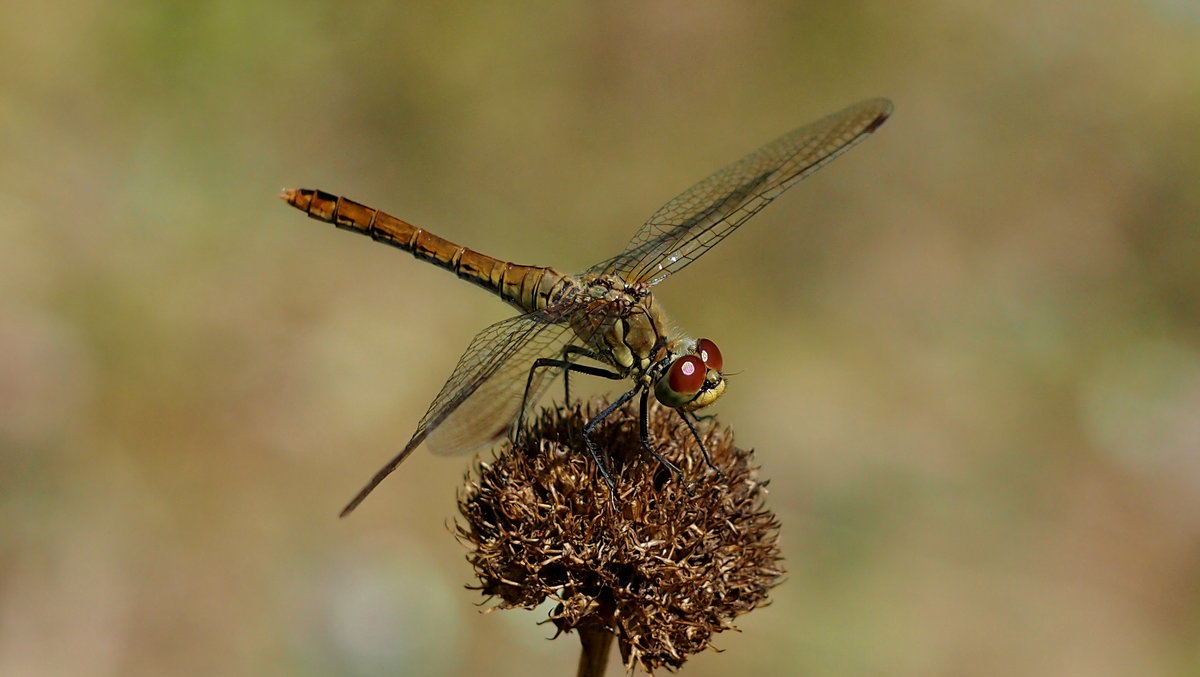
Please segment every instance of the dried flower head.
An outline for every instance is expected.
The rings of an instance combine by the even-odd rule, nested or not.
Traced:
[[[733,627],[732,619],[766,602],[768,591],[780,578],[777,519],[762,506],[766,483],[758,480],[749,453],[734,446],[731,430],[719,428],[711,418],[697,425],[716,470],[704,461],[690,430],[674,411],[653,404],[649,416],[649,437],[656,450],[682,470],[684,483],[642,449],[636,406],[619,408],[593,431],[592,438],[609,459],[618,494],[614,497],[584,447],[583,425],[605,405],[601,401],[564,409],[547,409],[523,431],[518,446],[505,445],[492,463],[481,463],[469,476],[459,502],[466,523],[457,525],[460,537],[467,545],[484,593],[501,599],[498,608],[533,608],[548,598],[559,603],[549,616],[561,632],[579,631],[584,640],[601,632],[615,635],[628,670],[638,661],[648,670],[679,667],[692,654],[707,648],[713,634]]]

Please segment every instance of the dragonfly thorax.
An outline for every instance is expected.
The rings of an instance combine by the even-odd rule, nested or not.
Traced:
[[[625,374],[645,372],[663,355],[669,338],[670,323],[646,285],[627,283],[613,276],[584,276],[580,297],[575,304],[581,311],[573,314],[571,324],[576,334],[601,359]]]
[[[666,406],[691,411],[707,406],[719,398],[725,389],[720,352],[710,339],[692,339],[674,330],[673,324],[656,301],[647,284],[626,282],[615,275],[585,275],[581,280],[580,297],[574,303],[587,311],[575,314],[572,324],[577,335],[586,342],[595,355],[636,380],[641,387],[653,389],[656,399]]]

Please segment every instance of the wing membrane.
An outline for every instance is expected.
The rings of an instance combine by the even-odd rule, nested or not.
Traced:
[[[525,401],[525,389],[530,369],[539,357],[559,357],[563,346],[576,337],[568,324],[538,324],[526,329],[529,320],[512,323],[516,329],[530,332],[523,336],[515,350],[505,350],[494,367],[469,380],[460,390],[465,392],[462,398],[448,393],[459,371],[457,367],[417,430],[427,429],[425,443],[433,453],[443,455],[469,452],[488,446],[509,433],[524,400],[527,405],[535,404],[560,371],[543,367],[534,373]],[[459,364],[465,361],[478,362],[480,357],[471,354],[469,347]],[[434,405],[447,412],[439,418],[433,418]],[[470,371],[483,372],[481,368],[467,367]]]
[[[538,357],[558,357],[563,346],[576,337],[569,324],[560,324],[564,309],[554,307],[501,321],[486,328],[475,336],[419,424],[405,448],[379,470],[342,511],[343,516],[349,513],[384,479],[424,441],[433,451],[446,454],[472,450],[491,443],[505,435],[519,412],[529,369]],[[531,384],[529,403],[535,402],[557,374],[553,369],[540,369]]]
[[[873,99],[855,105],[785,135],[701,181],[660,208],[634,235],[623,253],[592,268],[590,272],[616,274],[628,281],[655,284],[694,261],[788,188],[819,169],[862,140],[886,120],[893,109],[889,100]]]

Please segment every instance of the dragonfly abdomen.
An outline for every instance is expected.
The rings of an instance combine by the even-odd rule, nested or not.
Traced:
[[[309,189],[286,189],[281,195],[289,204],[316,219],[333,224],[339,228],[359,233],[409,252],[416,258],[453,272],[459,277],[496,294],[509,303],[527,312],[546,307],[562,292],[566,283],[566,276],[552,268],[517,264],[503,261],[449,241],[382,211],[331,193]]]

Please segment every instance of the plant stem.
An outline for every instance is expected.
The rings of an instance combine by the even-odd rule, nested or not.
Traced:
[[[583,627],[578,629],[582,648],[577,675],[579,677],[601,677],[605,671],[608,655],[610,651],[613,635],[610,631],[602,628]]]

